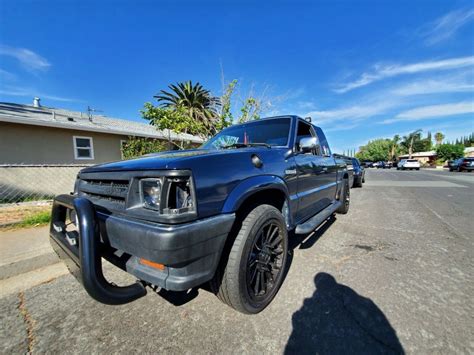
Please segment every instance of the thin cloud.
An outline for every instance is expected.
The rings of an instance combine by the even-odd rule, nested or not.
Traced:
[[[433,79],[423,80],[417,81],[400,86],[392,90],[391,93],[395,95],[404,96],[421,95],[443,93],[466,92],[474,92],[474,84],[468,82],[460,78],[448,78],[444,79]]]
[[[48,69],[51,65],[48,60],[36,53],[28,49],[24,48],[12,47],[4,45],[0,45],[0,55],[9,56],[14,58],[18,60],[26,69],[36,71],[44,71]]]
[[[389,124],[397,122],[408,121],[417,121],[426,119],[441,118],[448,116],[461,115],[461,114],[474,113],[474,102],[460,102],[456,103],[437,105],[425,106],[412,109],[400,113],[393,119],[388,119],[379,123],[385,124]]]
[[[437,71],[462,68],[472,66],[474,65],[474,56],[469,56],[467,57],[461,57],[442,60],[421,62],[403,65],[376,65],[373,72],[367,73],[363,73],[357,80],[343,84],[338,88],[334,90],[337,93],[344,93],[370,84],[384,79],[406,74],[415,74],[430,71]]]
[[[0,68],[0,78],[4,79],[5,80],[9,80],[9,81],[17,79],[16,78],[16,76],[14,74]]]
[[[382,100],[378,102],[369,102],[363,105],[354,105],[346,107],[343,107],[331,110],[315,111],[308,112],[305,116],[313,117],[318,122],[330,122],[342,120],[357,121],[384,113],[399,104],[398,100]]]
[[[474,9],[458,9],[450,12],[434,21],[426,26],[427,28],[421,30],[421,36],[425,38],[425,44],[431,46],[447,40],[453,37],[459,29],[473,20],[474,20]]]
[[[0,89],[0,94],[11,96],[29,97],[31,98],[35,97],[39,97],[43,99],[46,99],[59,102],[84,102],[83,100],[53,95],[42,93],[36,90],[32,89],[18,88],[11,87],[4,89]]]

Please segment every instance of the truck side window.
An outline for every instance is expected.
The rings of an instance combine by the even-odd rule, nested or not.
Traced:
[[[331,155],[331,151],[330,151],[328,143],[324,134],[320,128],[318,127],[316,127],[317,136],[320,144],[320,155],[329,156]]]
[[[311,125],[307,123],[300,121],[298,121],[298,127],[296,141],[296,150],[300,152],[300,141],[302,138],[311,137],[316,137],[316,135]],[[321,155],[318,148],[318,150],[315,152],[312,153],[316,155]]]

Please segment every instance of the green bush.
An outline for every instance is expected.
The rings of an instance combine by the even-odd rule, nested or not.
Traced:
[[[164,142],[159,140],[153,139],[142,138],[134,137],[130,137],[122,146],[122,154],[124,159],[129,159],[142,156],[143,155],[163,151],[168,149],[168,142]]]
[[[442,144],[436,147],[436,149],[438,160],[444,160],[442,161],[451,160],[457,159],[464,156],[464,146],[461,144]]]

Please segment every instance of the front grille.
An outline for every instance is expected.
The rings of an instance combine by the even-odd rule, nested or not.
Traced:
[[[126,200],[129,188],[129,180],[110,180],[84,179],[80,179],[78,185],[78,194],[88,198],[95,204],[111,209],[116,209],[123,210],[126,206]]]

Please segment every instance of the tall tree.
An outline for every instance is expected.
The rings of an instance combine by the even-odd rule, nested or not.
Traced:
[[[390,152],[389,157],[391,161],[395,161],[396,159],[399,146],[400,137],[399,135],[395,135],[392,139],[390,143]]]
[[[160,93],[154,96],[158,101],[162,107],[171,109],[184,108],[191,118],[203,124],[208,130],[210,135],[215,133],[215,125],[218,120],[220,103],[220,99],[211,95],[210,91],[206,89],[199,83],[193,84],[191,80],[174,85],[172,84],[168,86],[170,91],[161,90]]]
[[[435,137],[436,145],[441,145],[445,137],[445,135],[443,133],[439,132],[437,132],[434,137]]]
[[[387,161],[389,153],[390,153],[391,141],[390,139],[377,139],[369,142],[365,146],[361,146],[356,154],[355,154],[357,158],[361,160],[378,161]]]
[[[411,160],[412,156],[412,155],[415,151],[421,151],[421,149],[419,150],[419,148],[421,140],[421,133],[422,131],[423,130],[419,129],[415,131],[406,136],[404,136],[401,145],[405,147],[408,151],[409,157]]]

